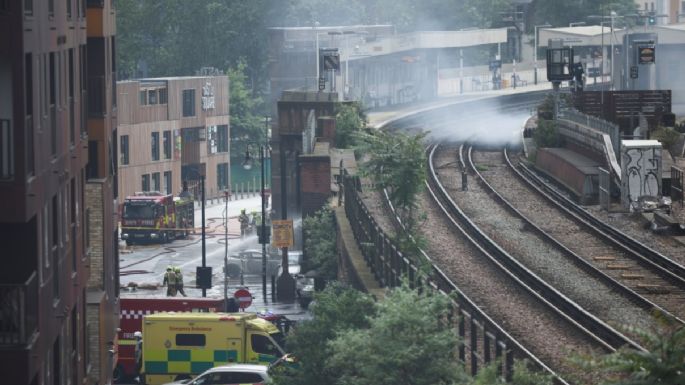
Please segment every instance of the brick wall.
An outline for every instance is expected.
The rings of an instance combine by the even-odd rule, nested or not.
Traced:
[[[313,214],[325,205],[331,194],[331,177],[330,156],[305,156],[300,158],[300,176],[301,174],[300,184],[302,216],[306,217]]]
[[[104,184],[96,181],[89,181],[86,184],[86,199],[85,206],[89,213],[89,218],[87,218],[89,230],[87,236],[89,237],[88,250],[90,257],[90,276],[87,284],[89,288],[103,288],[104,250],[105,244],[104,239],[105,227],[103,215],[104,211],[104,200],[105,200],[103,188]]]

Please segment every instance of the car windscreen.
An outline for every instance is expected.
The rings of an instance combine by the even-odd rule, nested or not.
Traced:
[[[124,207],[123,218],[128,219],[143,219],[154,218],[156,210],[154,205],[148,203],[144,203],[126,203]]]

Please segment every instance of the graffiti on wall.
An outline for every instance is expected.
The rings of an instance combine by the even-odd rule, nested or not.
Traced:
[[[661,195],[662,180],[661,176],[662,172],[662,166],[661,147],[659,142],[654,141],[654,145],[631,146],[630,141],[624,141],[621,152],[622,186],[621,191],[623,207],[628,207],[631,201],[636,201],[639,197],[644,195],[657,196]]]

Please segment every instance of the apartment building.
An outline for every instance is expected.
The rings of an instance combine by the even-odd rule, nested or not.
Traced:
[[[10,384],[107,384],[112,382],[112,366],[117,323],[116,254],[111,238],[115,233],[112,219],[113,205],[113,171],[101,167],[96,174],[88,158],[105,165],[114,117],[112,92],[114,63],[115,12],[111,0],[22,1],[0,1],[0,241],[3,266],[0,273],[0,361],[5,369],[2,382]],[[88,203],[90,185],[97,179],[102,191],[96,208]],[[99,223],[93,219],[98,216],[105,219]]]
[[[177,195],[182,191],[183,182],[187,182],[192,193],[198,198],[201,175],[205,176],[205,197],[218,197],[229,188],[230,175],[229,158],[229,96],[228,77],[223,75],[205,76],[141,79],[133,81],[122,81],[117,84],[118,114],[119,196],[123,198],[141,191],[156,191]]]

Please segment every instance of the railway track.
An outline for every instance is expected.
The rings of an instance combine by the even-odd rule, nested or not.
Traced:
[[[487,164],[487,170],[476,173],[484,179],[489,192],[501,202],[509,206],[509,210],[527,223],[528,227],[541,237],[551,242],[578,266],[622,295],[635,305],[646,311],[658,310],[682,323],[685,315],[685,282],[676,275],[634,250],[602,232],[596,221],[590,222],[588,216],[579,216],[574,209],[558,203],[537,185],[532,184],[513,164],[506,152],[479,152],[483,162],[481,166]],[[598,308],[603,312],[618,318],[629,309],[619,303],[611,301],[608,307],[603,305]],[[640,325],[639,320],[630,320],[638,313],[632,312],[631,316],[624,319],[624,323]],[[611,307],[624,310],[620,312],[610,312]],[[573,202],[565,201],[567,205]]]
[[[460,167],[453,157],[446,157],[434,148],[430,153],[429,164],[428,193],[432,198],[423,200],[422,208],[428,215],[427,222],[432,224],[426,229],[429,242],[426,252],[431,256],[431,263],[437,266],[482,308],[530,350],[530,354],[546,364],[562,377],[573,375],[576,369],[570,367],[567,358],[569,353],[609,352],[627,344],[641,350],[639,345],[586,311],[549,285],[544,284],[529,270],[517,262],[502,249],[491,241],[456,205],[450,195],[459,188],[458,177]],[[580,382],[593,382],[588,377]]]

